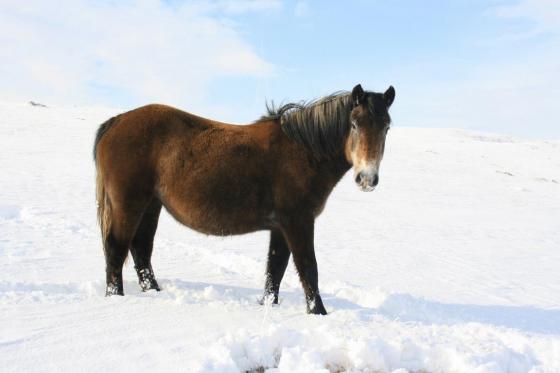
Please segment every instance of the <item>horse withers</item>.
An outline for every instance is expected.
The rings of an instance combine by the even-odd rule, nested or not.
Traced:
[[[268,114],[250,125],[231,125],[207,119],[164,105],[149,105],[115,116],[100,126],[95,140],[94,155],[97,171],[97,201],[106,265],[106,295],[123,295],[122,267],[130,250],[142,290],[159,289],[151,264],[153,242],[162,205],[179,222],[201,233],[219,236],[241,234],[262,230],[270,230],[264,297],[277,304],[280,284],[291,253],[302,284],[309,314],[326,314],[318,286],[318,274],[314,243],[314,222],[323,209],[329,195],[337,183],[352,166],[356,183],[362,191],[372,191],[379,182],[379,168],[390,123],[389,109],[396,95],[392,86],[383,93],[366,92],[359,84],[350,92],[339,92],[311,102],[268,107]]]

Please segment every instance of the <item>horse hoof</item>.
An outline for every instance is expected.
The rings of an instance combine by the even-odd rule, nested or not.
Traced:
[[[162,290],[160,288],[159,286],[155,280],[148,283],[142,282],[141,284],[140,282],[141,291],[144,292],[151,290],[154,290],[158,292]]]
[[[160,288],[156,280],[152,278],[150,279],[144,279],[140,281],[139,282],[140,287],[142,292],[145,292],[151,290],[155,290],[159,292]]]
[[[323,302],[312,302],[311,307],[308,306],[307,311],[308,314],[323,315],[327,315],[327,312],[322,303]]]
[[[111,283],[107,285],[106,292],[105,296],[107,297],[115,295],[124,296],[124,293],[121,287],[120,289],[119,286]]]
[[[278,297],[272,294],[265,294],[264,296],[259,299],[258,300],[258,304],[263,305],[261,306],[268,305],[277,305],[279,304],[279,300]]]
[[[137,273],[141,290],[141,291],[145,292],[149,290],[153,290],[160,291],[160,288],[155,278],[153,270],[150,268],[144,268],[142,269],[137,269]]]
[[[307,311],[308,314],[321,315],[327,315],[327,311],[323,308],[321,309],[311,309]]]

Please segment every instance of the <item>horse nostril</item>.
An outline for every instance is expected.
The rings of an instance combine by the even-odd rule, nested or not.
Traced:
[[[373,186],[377,186],[379,181],[379,177],[376,173],[373,178],[372,184]]]
[[[355,178],[355,182],[358,184],[362,183],[361,182],[362,176],[361,171]]]

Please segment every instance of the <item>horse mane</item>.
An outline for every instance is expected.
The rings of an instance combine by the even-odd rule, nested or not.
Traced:
[[[267,114],[259,120],[279,120],[283,132],[291,138],[307,147],[317,159],[327,158],[337,154],[342,148],[342,143],[348,131],[352,102],[350,92],[340,91],[319,99],[306,102],[290,103],[275,108],[274,102],[266,104]]]

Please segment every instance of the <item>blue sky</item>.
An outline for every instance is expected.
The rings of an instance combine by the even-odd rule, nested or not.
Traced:
[[[495,0],[415,1],[411,0],[289,1],[270,0],[258,1],[95,1],[60,1],[56,8],[46,1],[0,2],[0,98],[4,100],[39,100],[52,104],[103,105],[128,109],[151,102],[167,103],[215,119],[239,123],[252,121],[263,113],[265,99],[281,102],[314,98],[339,90],[349,90],[359,82],[368,90],[383,91],[392,83],[398,95],[391,113],[396,126],[454,127],[509,134],[530,138],[560,138],[560,126],[557,119],[560,95],[560,0]]]

